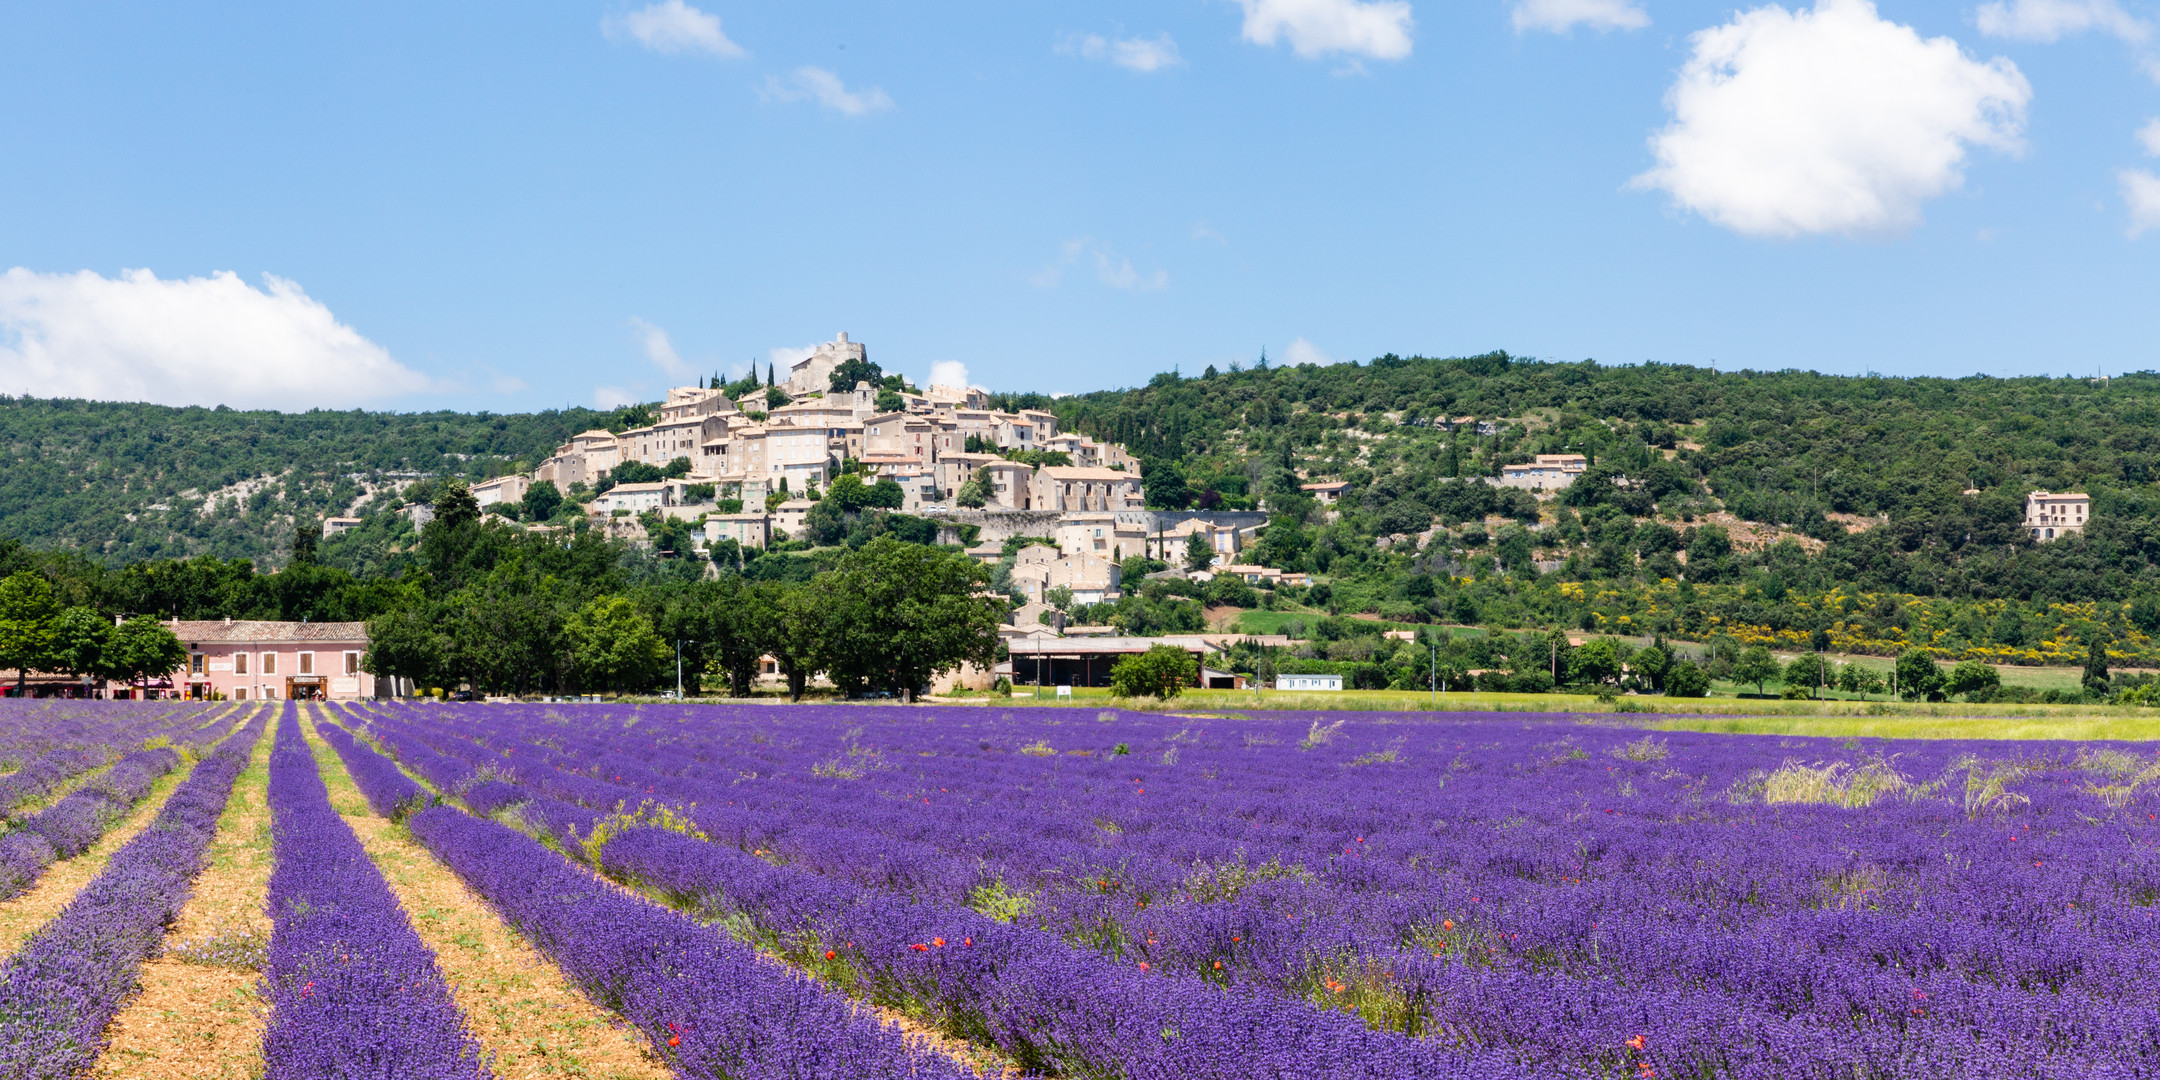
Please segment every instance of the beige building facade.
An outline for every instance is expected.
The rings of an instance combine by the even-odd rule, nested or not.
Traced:
[[[2025,524],[2033,540],[2044,542],[2082,532],[2090,516],[2091,497],[2084,493],[2057,493],[2035,491],[2027,494]]]

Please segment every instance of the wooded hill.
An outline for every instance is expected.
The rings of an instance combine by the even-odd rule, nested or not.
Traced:
[[[1528,361],[1498,354],[1441,360],[1388,356],[1366,363],[1158,375],[1146,387],[1061,398],[1051,406],[1075,429],[1122,442],[1146,461],[1150,499],[1241,502],[1262,495],[1284,507],[1302,479],[1347,479],[1347,532],[1316,538],[1324,546],[1514,513],[1455,478],[1486,477],[1538,453],[1583,452],[1597,465],[1569,494],[1556,528],[1533,529],[1519,559],[1580,557],[1581,576],[1630,578],[1650,572],[1669,578],[1694,526],[1734,520],[1771,526],[1763,544],[1748,543],[1745,529],[1718,528],[1712,565],[1693,566],[1688,578],[1719,582],[1774,570],[1788,587],[1832,586],[1923,595],[2120,601],[2160,583],[2160,377],[2148,372],[2110,379],[1838,377],[1806,372],[1721,372],[1675,365],[1609,366]],[[2024,494],[2031,489],[2092,492],[2095,521],[2085,537],[2035,546],[2021,528]],[[1504,421],[1495,436],[1444,430],[1433,421],[1462,417]],[[1475,553],[1458,532],[1452,551]]]
[[[74,550],[109,565],[207,554],[284,563],[294,522],[341,512],[373,485],[419,475],[456,475],[476,479],[535,464],[576,431],[607,425],[611,414],[578,409],[522,414],[331,412],[284,413],[0,396],[0,534],[35,546]]]

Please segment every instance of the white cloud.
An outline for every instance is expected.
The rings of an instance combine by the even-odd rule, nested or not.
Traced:
[[[639,395],[629,388],[618,386],[595,386],[592,397],[595,409],[612,410],[622,406],[636,403],[640,400]]]
[[[746,52],[723,33],[718,17],[687,5],[681,0],[664,0],[641,9],[602,19],[603,31],[611,38],[629,36],[647,48],[665,54],[701,52],[724,58],[740,58]]]
[[[2149,155],[2160,156],[2160,118],[2154,118],[2137,131],[2137,137]]]
[[[1340,362],[1304,338],[1298,337],[1284,351],[1280,359],[1281,363],[1287,366],[1306,364],[1325,366],[1336,364]]]
[[[2160,176],[2144,170],[2125,169],[2118,172],[2124,199],[2130,212],[2131,222],[2128,232],[2133,239],[2148,230],[2160,229]]]
[[[666,331],[641,319],[632,318],[629,323],[641,339],[647,358],[671,378],[682,379],[693,375],[692,368],[677,353]]]
[[[1666,98],[1675,121],[1649,140],[1659,164],[1632,180],[1632,187],[1664,189],[1681,206],[1745,235],[1787,237],[1808,233],[1882,233],[1915,225],[1923,202],[1961,184],[1967,148],[1972,144],[2017,153],[2031,86],[2009,60],[1973,61],[1949,38],[1922,39],[1912,28],[1881,19],[1870,0],[1821,0],[1813,9],[1794,12],[1772,5],[1737,14],[1730,23],[1692,34],[1693,54]]]
[[[0,276],[0,392],[188,405],[305,409],[315,407],[344,408],[445,387],[394,360],[386,350],[340,322],[296,283],[266,274],[260,291],[227,270],[204,277],[162,280],[148,270],[129,270],[112,279],[90,271],[44,274],[17,267]]]
[[[1239,0],[1244,12],[1243,37],[1253,43],[1269,47],[1284,39],[1300,57],[1313,58],[1330,54],[1345,54],[1387,60],[1406,58],[1412,50],[1412,10],[1407,0]]]
[[[762,92],[768,99],[789,102],[812,100],[825,107],[850,116],[860,116],[891,109],[894,104],[882,89],[874,87],[862,92],[849,91],[836,73],[814,66],[806,66],[798,69],[785,79],[775,76],[768,77]]]
[[[1129,291],[1151,291],[1166,288],[1169,282],[1167,272],[1159,268],[1150,273],[1143,273],[1137,270],[1130,259],[1118,255],[1112,248],[1082,236],[1062,244],[1059,257],[1032,276],[1031,281],[1039,288],[1053,288],[1061,284],[1066,270],[1082,262],[1090,262],[1095,267],[1097,280],[1110,288]]]
[[[1977,24],[1982,33],[1992,36],[2042,42],[2051,42],[2091,30],[2099,30],[2129,42],[2142,42],[2151,35],[2151,26],[2129,14],[2114,0],[1998,0],[1982,5],[1977,12]]]
[[[969,372],[967,366],[960,361],[935,361],[931,366],[926,385],[965,388],[969,386]]]
[[[1167,32],[1153,39],[1136,37],[1113,39],[1094,34],[1071,34],[1057,45],[1057,52],[1092,60],[1105,61],[1139,72],[1152,72],[1171,67],[1182,66],[1184,62],[1175,43]]]
[[[1196,222],[1191,229],[1189,235],[1192,240],[1212,242],[1221,245],[1226,245],[1227,241],[1224,235],[1204,222]]]
[[[1512,18],[1514,29],[1519,33],[1531,30],[1564,32],[1581,25],[1601,31],[1640,29],[1651,24],[1648,15],[1631,0],[1520,0],[1513,9]]]

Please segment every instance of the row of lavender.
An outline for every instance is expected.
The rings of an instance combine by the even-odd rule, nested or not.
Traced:
[[[2001,747],[1924,744],[1863,770],[1873,785],[1937,776],[1949,783],[1931,792],[1905,787],[1867,809],[1765,805],[1755,788],[1783,761],[1864,757],[1834,746],[1692,735],[1627,748],[1631,735],[1515,721],[1384,722],[1343,730],[1295,724],[1119,718],[1053,726],[971,710],[891,719],[850,709],[761,713],[494,710],[408,717],[442,746],[586,811],[647,797],[686,804],[707,832],[837,880],[929,901],[1019,894],[1031,921],[1128,962],[1299,990],[1570,1072],[1628,1064],[1737,1075],[2074,1075],[2151,1068],[2155,1057],[2151,904],[2156,882],[2152,800],[2114,755],[2028,744],[2013,763],[1954,764]],[[831,918],[804,899],[793,918]]]
[[[271,1005],[263,1045],[268,1080],[314,1080],[337,1077],[395,1077],[413,1080],[480,1080],[492,1075],[429,951],[356,836],[333,808],[316,761],[301,732],[296,708],[286,705],[271,749],[268,800],[272,813],[273,863],[268,900],[273,926],[264,991]]]
[[[262,730],[263,719],[257,719],[205,756],[172,794],[148,829],[117,850],[102,871],[55,917],[0,966],[0,1076],[33,1080],[58,1080],[79,1075],[102,1049],[106,1025],[138,986],[141,964],[161,945],[166,929],[188,898],[220,816]]]
[[[440,805],[422,809],[433,797],[376,752],[331,727],[322,729],[371,805],[386,816],[405,816],[413,834],[590,996],[644,1032],[679,1076],[733,1080],[827,1077],[962,1080],[973,1073],[928,1050],[808,979],[763,962],[748,948],[718,930],[609,886],[540,844],[500,824]],[[407,746],[406,760],[424,766],[437,762],[416,744]]]

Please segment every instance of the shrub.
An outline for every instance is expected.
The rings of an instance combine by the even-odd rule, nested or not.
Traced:
[[[1704,668],[1690,661],[1683,660],[1675,663],[1665,676],[1665,691],[1668,696],[1698,698],[1706,696],[1710,688],[1710,678]]]
[[[1176,646],[1156,645],[1144,653],[1127,656],[1117,662],[1112,671],[1113,688],[1118,695],[1126,697],[1153,696],[1164,700],[1176,696],[1193,683],[1197,676],[1196,664],[1191,654]]]

